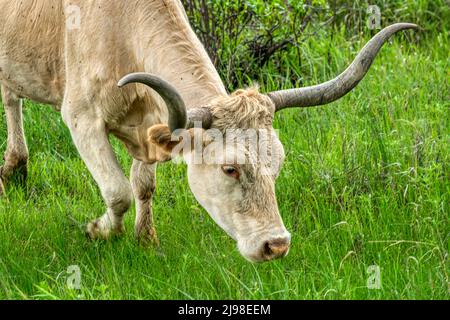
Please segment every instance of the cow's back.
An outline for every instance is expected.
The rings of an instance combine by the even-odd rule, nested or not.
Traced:
[[[0,83],[4,85],[22,97],[49,104],[60,105],[64,94],[64,31],[65,21],[62,0],[0,0]]]

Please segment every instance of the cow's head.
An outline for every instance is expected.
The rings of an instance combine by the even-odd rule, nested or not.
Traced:
[[[272,126],[275,113],[286,108],[324,105],[337,100],[352,90],[366,74],[376,55],[382,46],[391,35],[400,30],[418,27],[412,24],[395,24],[383,30],[368,43],[347,70],[335,79],[312,87],[279,91],[261,95],[257,89],[240,90],[227,97],[220,97],[212,101],[205,101],[205,106],[188,110],[176,89],[163,80],[153,75],[142,73],[136,73],[127,76],[119,82],[119,86],[137,82],[145,84],[157,91],[165,101],[169,111],[169,124],[153,126],[149,131],[149,139],[168,155],[183,155],[188,164],[188,174],[190,187],[196,198],[221,228],[236,240],[241,254],[250,261],[259,262],[287,256],[292,238],[282,222],[275,195],[275,181],[280,171],[284,158],[284,150]]]

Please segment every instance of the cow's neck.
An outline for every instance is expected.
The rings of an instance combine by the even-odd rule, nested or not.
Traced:
[[[140,45],[145,71],[160,76],[173,85],[181,94],[188,108],[197,107],[207,104],[215,97],[227,94],[225,87],[203,46],[192,29],[188,21],[183,8],[177,1],[156,1],[144,6],[140,12],[138,21],[144,21],[139,29],[143,31],[136,40]]]
[[[139,1],[133,2],[133,14],[124,16],[125,21],[123,25],[129,36],[123,39],[127,46],[135,49],[136,65],[132,67],[138,71],[143,71],[157,75],[170,83],[178,90],[186,104],[187,108],[192,108],[207,105],[215,98],[227,95],[225,87],[204,48],[190,26],[184,11],[179,1],[173,0],[160,0],[156,1]],[[152,163],[156,157],[149,142],[147,133],[149,128],[162,119],[157,112],[152,112],[143,117],[139,114],[135,116],[129,114],[126,121],[112,131],[117,137],[123,141],[134,158],[147,163]],[[143,123],[137,124],[132,119],[141,119]],[[128,6],[121,9],[128,10]]]

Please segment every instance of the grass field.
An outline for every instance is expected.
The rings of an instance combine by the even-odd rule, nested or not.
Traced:
[[[90,242],[84,236],[84,224],[102,214],[104,207],[97,187],[80,158],[59,115],[46,106],[26,102],[25,127],[31,156],[27,186],[11,183],[7,189],[7,195],[0,199],[0,299],[346,299],[449,299],[449,233],[450,175],[449,52],[448,37],[441,33],[417,42],[400,35],[384,48],[369,74],[354,92],[338,102],[323,108],[287,111],[278,115],[275,125],[286,148],[287,160],[277,184],[277,192],[281,214],[293,237],[293,246],[287,259],[260,265],[250,264],[241,257],[232,241],[215,224],[195,201],[189,190],[184,165],[165,164],[160,166],[154,209],[161,247],[144,248],[136,243],[133,233],[134,209],[126,216],[126,237],[109,242]],[[326,80],[343,70],[369,37],[346,43],[343,36],[336,35],[333,44],[310,39],[306,46],[311,76],[307,84]],[[260,82],[264,91],[278,89],[283,85],[283,76],[272,74],[270,68],[261,70]],[[72,290],[67,287],[68,266],[78,265],[82,273],[80,290]],[[370,266],[379,266],[381,276],[379,289],[368,289],[371,275]],[[131,160],[119,143],[113,143],[125,170],[129,171]],[[2,153],[6,146],[6,123],[1,108],[0,127],[0,148]],[[292,72],[302,73],[295,66],[296,58],[286,54],[285,59],[292,59]]]

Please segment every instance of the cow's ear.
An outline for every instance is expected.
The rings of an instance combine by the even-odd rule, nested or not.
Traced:
[[[171,153],[174,148],[182,141],[181,137],[177,137],[172,134],[169,127],[166,125],[153,125],[148,131],[148,140],[162,151],[167,153]]]
[[[170,161],[173,157],[173,151],[176,146],[183,140],[171,134],[170,128],[166,125],[153,125],[147,132],[147,146],[148,158],[150,163]]]
[[[180,155],[186,155],[199,146],[194,143],[201,140],[203,148],[204,147],[213,140],[204,129],[194,128],[185,130],[185,129],[178,130],[172,134],[168,125],[153,125],[148,131],[149,153],[149,158],[155,158],[158,162],[171,160],[174,157]]]

